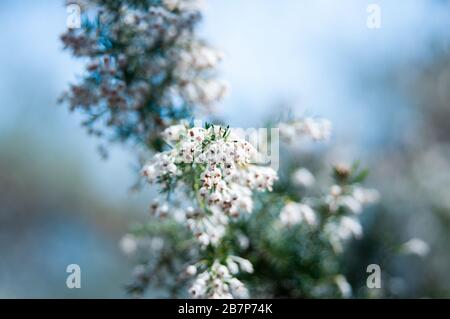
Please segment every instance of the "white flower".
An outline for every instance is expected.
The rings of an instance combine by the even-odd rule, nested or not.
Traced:
[[[204,293],[205,293],[206,287],[197,283],[197,284],[192,285],[190,289],[189,288],[189,293],[195,298],[201,298]]]
[[[203,233],[204,234],[201,234],[198,238],[199,243],[204,246],[207,246],[210,242],[210,238],[207,234]]]
[[[170,10],[174,10],[179,7],[180,0],[163,0],[164,5]]]
[[[279,123],[278,127],[280,136],[289,142],[291,142],[294,138],[296,135],[296,131],[294,126],[286,123]]]
[[[376,203],[379,199],[380,196],[378,191],[374,189],[367,189],[360,187],[356,187],[353,191],[353,197],[362,204],[367,204]]]
[[[186,128],[184,125],[180,124],[178,125],[174,125],[167,128],[161,133],[161,135],[166,141],[170,142],[174,142],[178,141],[181,137],[181,135],[186,133]]]
[[[325,197],[325,201],[328,205],[331,212],[336,212],[339,208],[344,207],[354,214],[358,214],[362,212],[363,206],[369,204],[373,203],[377,201],[379,197],[378,191],[371,189],[366,189],[358,186],[353,188],[353,190],[344,192],[344,191],[341,187],[337,185],[333,185],[330,190],[330,194]]]
[[[300,168],[293,173],[292,178],[293,183],[298,186],[310,187],[311,186],[315,183],[315,177],[312,175],[310,171],[305,168]]]
[[[150,241],[150,249],[156,251],[161,250],[164,246],[164,239],[160,237],[152,237]]]
[[[337,286],[339,290],[344,298],[348,298],[351,297],[352,293],[352,289],[346,278],[342,275],[337,275],[334,279]]]
[[[197,272],[197,267],[194,265],[189,265],[186,269],[186,274],[190,276],[194,276]]]
[[[233,294],[234,295],[238,298],[242,299],[243,298],[248,298],[248,291],[243,283],[239,280],[235,278],[232,278],[229,282],[231,290],[232,290]]]
[[[197,67],[202,68],[214,68],[221,61],[223,57],[223,53],[214,49],[206,47],[205,48],[204,46],[199,48],[197,53],[195,56],[195,60]]]
[[[424,241],[422,239],[416,238],[412,238],[401,246],[401,250],[403,253],[410,254],[414,254],[421,257],[425,257],[429,253],[430,249],[429,245]]]
[[[145,165],[143,169],[143,175],[147,177],[149,182],[151,183],[155,181],[158,175],[156,169],[154,165]]]
[[[240,247],[240,248],[244,250],[248,248],[250,243],[248,237],[242,234],[238,234],[238,243]]]
[[[193,282],[189,290],[192,297],[197,298],[227,299],[235,297],[240,298],[248,298],[248,291],[242,282],[232,276],[227,266],[221,264],[219,261],[215,260],[211,266],[206,270],[198,275],[196,279]],[[231,256],[226,259],[234,262],[234,258],[238,259],[241,257]],[[242,258],[241,262],[245,264],[246,260]]]
[[[343,196],[340,198],[341,204],[341,205],[345,206],[353,213],[357,214],[361,213],[363,208],[361,202],[355,199],[354,197],[350,196]]]
[[[332,126],[330,121],[325,119],[320,119],[306,118],[302,124],[300,125],[298,129],[308,134],[315,140],[326,140],[330,138]]]
[[[250,261],[241,257],[237,256],[230,256],[229,258],[237,263],[242,271],[249,273],[253,273],[254,269],[253,270],[253,266]]]
[[[150,213],[154,216],[161,218],[166,218],[169,212],[169,207],[167,202],[162,202],[158,199],[154,199],[151,205],[150,206]]]
[[[290,123],[279,123],[278,127],[279,127],[280,136],[289,142],[290,142],[296,137],[308,136],[316,141],[329,139],[331,132],[332,126],[330,121],[325,119],[315,118],[308,117],[304,119],[294,121]]]
[[[333,197],[337,197],[341,195],[342,193],[342,188],[338,185],[332,185],[330,191],[330,193]]]
[[[237,274],[239,272],[239,268],[237,263],[232,260],[231,258],[227,258],[226,263],[229,270],[231,274]]]
[[[129,12],[125,14],[124,19],[125,24],[132,25],[136,23],[137,19],[137,18],[136,14],[132,12]]]
[[[254,269],[253,270],[253,266],[250,262],[250,261],[244,259],[240,261],[240,266],[242,270],[248,273],[253,273]]]
[[[169,209],[169,207],[167,203],[164,203],[160,206],[159,211],[160,215],[166,215],[168,213]]]
[[[130,234],[125,234],[121,239],[119,243],[119,245],[121,249],[126,255],[130,255],[134,253],[137,249],[138,247],[138,243],[135,236],[134,236]]]
[[[176,175],[180,172],[174,162],[175,159],[170,152],[163,152],[155,155],[151,161],[144,166],[143,171],[143,175],[147,177],[149,183],[153,183],[159,179],[165,176],[163,175]]]
[[[291,202],[286,204],[280,213],[280,220],[282,224],[287,226],[291,226],[302,223],[304,221],[311,226],[315,226],[317,223],[316,215],[312,208],[307,205],[300,203]]]
[[[209,106],[213,103],[224,98],[227,94],[229,90],[229,86],[227,82],[218,80],[208,79],[209,80],[201,79],[197,79],[181,87],[183,96],[192,103],[199,103],[206,106]]]
[[[229,274],[229,269],[225,266],[223,265],[219,265],[217,268],[217,273],[218,273],[220,277],[228,277],[230,273]]]
[[[331,244],[333,248],[336,253],[341,253],[343,250],[342,241],[349,240],[352,236],[357,239],[361,238],[363,234],[363,230],[361,225],[357,219],[352,217],[344,216],[339,219],[331,221],[326,224],[324,230],[325,233],[328,237]]]
[[[302,215],[307,224],[313,226],[317,225],[316,213],[314,212],[312,208],[307,205],[303,204],[299,204],[301,205],[300,210],[301,208]]]
[[[175,179],[179,184],[192,185],[192,179],[198,179],[199,187],[196,191],[195,197],[198,202],[197,206],[202,207],[207,204],[208,209],[194,215],[192,211],[186,213],[187,220],[185,221],[189,229],[195,234],[202,246],[217,245],[225,233],[225,227],[228,223],[228,218],[237,218],[243,213],[251,213],[253,209],[253,201],[252,196],[254,191],[271,191],[275,180],[278,178],[277,173],[271,168],[252,164],[257,152],[251,144],[244,140],[237,137],[227,128],[216,126],[211,126],[207,129],[199,127],[187,128],[183,125],[176,125],[168,128],[163,132],[163,137],[174,144],[171,150],[156,154],[143,168],[143,173],[147,178],[149,182],[157,182],[167,189],[172,186]],[[151,209],[153,213],[162,217],[166,216],[169,211],[167,204],[152,204]],[[196,170],[196,177],[191,174],[193,167],[200,167],[202,171]]]
[[[362,227],[358,220],[354,218],[343,216],[340,221],[340,225],[339,232],[341,238],[346,239],[350,237],[352,234],[355,238],[359,238],[362,236],[363,232]]]
[[[280,220],[283,225],[292,226],[301,223],[303,219],[302,215],[296,203],[288,203],[282,210],[280,214]]]

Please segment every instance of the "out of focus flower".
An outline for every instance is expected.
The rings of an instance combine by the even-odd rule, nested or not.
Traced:
[[[300,223],[304,221],[309,225],[314,226],[317,224],[316,213],[312,209],[312,208],[307,205],[300,203],[290,202],[284,206],[280,213],[280,220],[282,224],[288,226],[292,226]]]
[[[160,237],[154,237],[150,239],[150,249],[153,251],[157,251],[163,249],[164,245],[164,239]]]
[[[235,270],[233,265],[231,270],[229,266],[223,265],[219,261],[215,260],[210,268],[199,274],[189,289],[190,294],[194,298],[228,299],[235,297],[240,298],[244,298],[248,297],[248,291],[243,283],[233,276]],[[242,258],[233,256],[234,259],[238,259],[241,266],[246,263],[250,263],[248,261]],[[246,266],[243,268],[247,268],[250,266]]]
[[[134,253],[137,249],[138,248],[138,244],[137,240],[134,235],[129,234],[125,234],[121,239],[119,244],[121,251],[127,255],[130,255]]]
[[[308,187],[312,186],[315,182],[315,178],[310,171],[305,168],[299,168],[299,169],[295,171],[292,175],[292,180],[295,185],[299,186]]]
[[[325,119],[317,118],[312,118],[308,117],[303,119],[294,121],[289,123],[281,123],[278,125],[280,132],[280,136],[286,140],[286,141],[291,142],[304,136],[307,136],[316,141],[329,139],[331,134],[332,126],[330,121]]]
[[[345,276],[341,275],[337,275],[334,279],[337,286],[340,292],[344,298],[350,298],[352,294],[352,289]]]
[[[351,187],[351,190],[346,192],[338,185],[333,185],[330,189],[329,195],[325,196],[325,200],[331,212],[337,212],[340,208],[344,208],[355,214],[361,213],[363,209],[363,206],[377,202],[379,198],[379,195],[377,191],[372,189],[366,189],[359,186]]]
[[[351,237],[352,235],[356,238],[360,238],[363,234],[362,227],[358,220],[354,218],[345,216],[341,218],[340,223],[338,230],[339,237],[343,239],[347,239]]]
[[[406,254],[413,254],[418,256],[423,257],[427,256],[429,254],[430,248],[428,244],[424,241],[421,239],[417,238],[413,238],[401,245],[401,252],[405,253]]]
[[[197,272],[197,267],[193,265],[189,265],[186,269],[186,274],[190,276],[194,276]]]
[[[355,187],[353,191],[352,196],[359,202],[364,205],[365,204],[370,204],[375,203],[379,200],[380,196],[378,191],[374,189],[370,189],[359,187]]]
[[[361,224],[357,219],[353,217],[344,216],[336,220],[329,221],[325,226],[324,231],[328,237],[333,248],[336,253],[341,253],[343,250],[342,241],[348,240],[352,237],[361,238],[363,234],[363,230]]]

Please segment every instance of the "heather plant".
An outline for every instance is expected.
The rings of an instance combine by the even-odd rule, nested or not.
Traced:
[[[215,65],[221,61],[222,54],[196,37],[194,30],[200,19],[200,5],[197,0],[185,1],[161,1],[157,0],[115,1],[93,0],[80,3],[83,12],[81,28],[69,29],[61,38],[65,47],[71,51],[74,56],[86,58],[86,73],[78,83],[71,85],[69,90],[62,96],[62,101],[67,101],[71,109],[78,109],[86,115],[84,124],[90,132],[99,135],[104,134],[104,126],[109,127],[110,139],[124,141],[130,139],[157,149],[161,148],[160,132],[169,125],[194,114],[194,106],[197,111],[209,109],[226,94],[227,84],[215,78]]]
[[[201,18],[201,7],[198,0],[93,0],[80,3],[83,14],[81,28],[68,30],[62,37],[63,44],[76,56],[86,58],[87,66],[85,76],[64,94],[62,99],[72,109],[81,111],[86,117],[84,124],[93,134],[104,135],[115,141],[132,141],[138,150],[146,148],[148,156],[141,168],[141,177],[160,192],[157,197],[149,201],[150,221],[133,227],[120,243],[124,252],[134,257],[137,263],[127,290],[134,295],[143,295],[149,286],[158,287],[166,296],[204,298],[287,297],[350,297],[352,293],[350,285],[342,274],[338,257],[349,239],[362,237],[363,231],[358,218],[365,206],[378,200],[378,192],[361,186],[368,172],[357,165],[338,164],[332,167],[329,181],[318,180],[302,163],[284,160],[276,169],[268,165],[261,150],[231,127],[214,123],[193,124],[193,117],[212,112],[212,106],[222,98],[227,90],[227,85],[216,78],[215,68],[223,55],[197,36],[195,29]],[[279,146],[276,134],[267,139],[267,145],[277,145],[276,149],[287,159],[299,140],[308,139],[317,142],[327,140],[331,133],[331,123],[324,118],[289,118],[286,122],[270,123],[283,142]]]

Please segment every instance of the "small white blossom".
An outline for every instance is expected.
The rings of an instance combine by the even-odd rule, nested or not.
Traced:
[[[250,243],[248,237],[242,234],[239,234],[237,240],[238,238],[238,243],[240,247],[240,248],[244,250],[248,248]]]
[[[363,230],[361,225],[359,221],[354,217],[342,216],[340,219],[329,222],[325,225],[324,231],[327,235],[333,248],[336,253],[340,253],[343,249],[342,242],[354,237],[357,239],[361,238],[363,234]]]
[[[249,273],[253,273],[254,269],[253,270],[253,266],[250,261],[241,257],[237,256],[229,256],[230,259],[237,263],[242,271]]]
[[[362,227],[358,220],[354,218],[343,216],[340,221],[339,236],[344,239],[348,239],[352,234],[355,238],[359,238],[363,235]]]
[[[184,125],[180,124],[178,125],[174,125],[167,128],[161,133],[161,135],[165,140],[169,142],[173,142],[179,140],[181,136],[181,135],[186,133],[186,128]]]
[[[351,196],[342,196],[340,199],[341,205],[346,207],[353,213],[358,214],[362,212],[363,208],[362,203],[355,198]]]
[[[325,201],[328,205],[331,212],[335,212],[339,210],[339,208],[343,207],[347,209],[351,212],[355,214],[359,214],[362,212],[364,205],[372,204],[378,201],[379,195],[377,191],[372,189],[366,189],[359,186],[354,187],[350,192],[345,192],[341,187],[337,185],[333,185],[330,190],[330,194],[325,197]]]
[[[362,204],[370,204],[375,203],[379,200],[380,196],[378,191],[374,189],[368,189],[360,187],[355,187],[352,194],[354,198]]]
[[[325,119],[314,118],[309,117],[304,119],[294,121],[290,123],[279,123],[280,136],[289,142],[293,141],[295,138],[299,138],[303,136],[307,136],[316,141],[324,140],[328,140],[331,134],[332,126],[330,121]]]
[[[164,246],[164,239],[160,237],[152,237],[150,241],[150,249],[154,251],[156,251],[161,250]]]
[[[401,245],[401,251],[406,254],[414,254],[420,257],[424,257],[428,254],[430,250],[429,246],[426,242],[421,239],[417,238],[413,238]]]
[[[315,178],[310,171],[305,168],[300,168],[293,173],[292,178],[293,183],[298,186],[309,187],[311,187],[315,182]]]
[[[138,247],[138,243],[136,237],[130,234],[125,234],[121,239],[119,245],[121,249],[126,255],[130,255],[134,253],[137,249]]]
[[[232,293],[238,298],[240,299],[244,298],[248,298],[248,291],[243,283],[239,280],[235,278],[231,278],[229,282]]]
[[[211,267],[199,274],[192,284],[189,290],[190,294],[194,298],[230,299],[234,297],[240,298],[244,298],[248,297],[248,293],[243,283],[234,277],[227,266],[221,264],[215,259]]]
[[[335,282],[340,292],[344,298],[350,298],[352,294],[352,289],[346,278],[342,275],[338,275],[334,278],[335,280]]]
[[[297,129],[302,131],[307,134],[308,134],[315,140],[326,140],[330,138],[332,126],[330,121],[325,119],[320,119],[306,118],[303,123],[298,123]]]
[[[316,215],[312,208],[305,204],[299,203],[291,202],[286,204],[280,213],[280,220],[283,225],[290,226],[296,225],[302,223],[304,220],[308,225],[314,226],[317,224],[317,220]]]
[[[163,218],[167,217],[169,212],[169,206],[167,202],[163,201],[162,202],[158,199],[154,199],[152,203],[151,205],[150,203],[150,214],[156,217]]]
[[[197,272],[197,267],[194,265],[189,265],[186,269],[186,274],[190,276],[194,276]]]
[[[203,233],[204,234],[201,234],[198,238],[199,243],[204,246],[207,246],[210,242],[210,238],[207,234]]]
[[[239,268],[237,263],[232,260],[231,258],[227,258],[226,263],[229,270],[231,274],[237,274],[239,272]]]

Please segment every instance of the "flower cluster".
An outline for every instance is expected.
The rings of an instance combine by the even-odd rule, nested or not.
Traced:
[[[252,273],[254,269],[248,260],[235,256],[229,256],[226,260],[225,264],[221,264],[217,259],[213,262],[212,266],[198,275],[189,289],[189,292],[193,298],[229,299],[234,297],[239,298],[248,298],[248,292],[245,286],[241,281],[234,277],[240,270],[245,272]],[[185,271],[190,275],[195,275],[197,272],[197,266],[191,265]]]
[[[305,204],[300,203],[290,202],[284,206],[280,213],[280,220],[282,224],[287,226],[291,226],[302,223],[304,221],[311,226],[315,226],[317,224],[317,220],[316,213],[312,209],[312,208]]]
[[[362,227],[357,217],[363,210],[364,206],[377,202],[379,198],[379,194],[376,190],[364,188],[354,181],[349,180],[351,173],[351,169],[345,165],[336,165],[334,168],[334,175],[341,185],[335,184],[330,187],[328,194],[318,198],[305,198],[303,203],[291,201],[284,206],[280,213],[279,219],[282,225],[289,227],[303,223],[305,223],[311,227],[315,227],[320,223],[335,252],[343,251],[342,242],[352,237],[359,238],[362,236]],[[305,169],[301,168],[293,173],[292,180],[298,185],[304,185],[306,180],[309,182],[315,180],[313,175]],[[357,167],[352,170],[356,171]],[[322,210],[322,214],[318,213]]]
[[[345,192],[342,186],[337,185],[333,185],[330,189],[329,194],[325,197],[325,201],[328,206],[330,211],[334,213],[338,211],[339,209],[344,208],[355,214],[359,214],[363,211],[363,206],[369,204],[377,202],[379,198],[379,192],[373,189],[367,189],[359,186],[351,187],[349,191]]]
[[[348,211],[353,214],[360,214],[363,210],[364,206],[378,201],[379,195],[377,191],[373,189],[368,189],[358,186],[352,187],[352,191],[348,194],[343,193],[342,188],[336,184],[331,187],[330,193],[322,199],[331,215],[338,215],[337,212],[341,210]],[[311,207],[304,203],[288,202],[280,212],[280,220],[283,225],[291,226],[305,222],[311,226],[317,225],[317,214]],[[340,221],[339,232],[341,234],[348,234],[352,233],[359,238],[361,226],[356,224],[358,220],[348,217],[342,217],[346,219]],[[349,236],[338,236],[346,240]],[[333,229],[337,226],[333,224]]]
[[[203,246],[210,244],[217,245],[224,234],[229,218],[237,218],[243,213],[250,213],[253,208],[252,191],[259,191],[272,190],[272,186],[277,177],[276,173],[272,168],[256,165],[257,151],[250,143],[234,135],[230,129],[219,126],[211,125],[190,128],[185,125],[176,125],[167,128],[162,134],[172,148],[167,151],[156,154],[151,161],[144,166],[143,173],[150,183],[157,183],[165,190],[169,190],[179,184],[187,187],[186,192],[194,191],[195,206],[186,207],[186,224]],[[161,205],[156,205],[151,209],[155,212],[161,212]]]
[[[253,209],[253,192],[271,191],[274,181],[278,178],[276,172],[271,168],[257,164],[258,152],[250,143],[235,135],[230,128],[206,124],[205,127],[190,127],[186,125],[176,125],[167,128],[162,134],[171,149],[157,154],[143,168],[142,172],[149,182],[159,184],[163,191],[168,193],[181,189],[188,198],[191,193],[192,205],[185,207],[185,214],[183,220],[194,235],[201,247],[218,246],[226,232],[230,219],[236,219],[243,213],[251,213]],[[252,267],[249,261],[235,256],[228,256],[226,266],[215,262],[208,271],[204,272],[198,276],[190,290],[194,297],[202,296],[221,297],[243,295],[246,290],[242,283],[230,275],[237,273],[238,268],[248,272],[252,272]],[[152,212],[159,216],[165,216],[169,209],[166,203],[157,202],[151,205]]]
[[[330,121],[322,118],[318,118],[306,117],[306,118],[285,123],[279,123],[280,136],[285,140],[289,142],[293,141],[295,139],[303,136],[307,136],[311,138],[316,141],[325,140],[329,139],[331,134],[332,126]]]
[[[311,257],[312,249],[317,249],[317,256],[322,256],[326,253],[333,257],[343,252],[344,242],[353,237],[359,239],[363,234],[363,228],[358,218],[366,205],[376,202],[380,196],[376,190],[364,188],[360,185],[367,175],[367,170],[359,170],[359,163],[355,163],[352,167],[343,164],[332,166],[333,183],[324,193],[321,188],[316,190],[311,187],[319,182],[310,171],[305,168],[294,169],[290,176],[290,186],[294,189],[287,194],[282,194],[282,207],[279,213],[278,220],[271,225],[279,226],[275,228],[286,232],[286,236],[276,237],[276,240],[284,240],[284,245],[289,245],[294,241],[298,241],[297,245],[310,248],[299,252],[294,247],[292,251],[300,261],[303,257],[307,266]],[[319,266],[325,277],[335,278],[329,281],[323,281],[322,285],[313,285],[311,296],[321,296],[322,288],[334,289],[336,296],[347,298],[352,296],[352,290],[350,285],[342,274],[337,274],[335,269],[324,266]],[[304,274],[300,271],[297,278],[303,278]],[[313,195],[315,191],[319,191],[319,195]],[[308,242],[312,237],[312,243]]]
[[[363,233],[362,227],[357,217],[363,210],[366,205],[372,204],[377,202],[379,198],[379,194],[377,190],[364,188],[356,184],[343,186],[335,185],[331,186],[329,194],[325,196],[324,201],[328,210],[331,215],[324,228],[324,232],[329,238],[331,244],[335,252],[339,253],[343,251],[342,242],[352,237],[361,238]]]
[[[360,223],[357,218],[347,216],[343,216],[331,222],[327,223],[324,229],[325,233],[329,238],[331,244],[336,253],[342,252],[343,248],[342,245],[342,241],[347,240],[353,236],[358,239],[362,236],[363,232],[362,227]]]
[[[194,106],[209,107],[224,96],[227,91],[227,84],[216,79],[214,69],[223,57],[219,51],[209,47],[195,36],[195,28],[201,17],[199,0],[112,1],[90,1],[88,6],[84,6],[82,27],[78,29],[70,29],[61,37],[65,47],[71,50],[75,56],[88,58],[86,73],[81,82],[72,85],[69,91],[63,95],[62,100],[67,101],[72,109],[80,109],[89,116],[84,123],[91,132],[102,134],[103,123],[114,129],[117,138],[125,140],[131,137],[149,145],[157,141],[159,132],[167,126],[180,119],[190,116]]]

